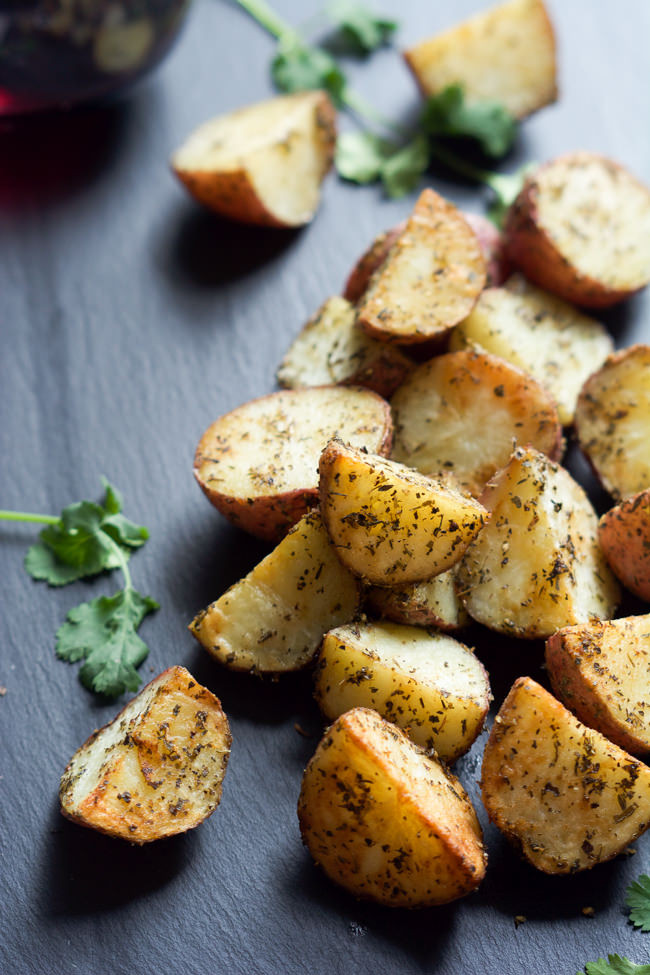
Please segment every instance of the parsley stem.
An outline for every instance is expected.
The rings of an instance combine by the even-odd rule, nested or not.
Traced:
[[[119,567],[123,574],[125,582],[124,590],[133,590],[132,580],[128,564],[128,560],[121,546],[112,539],[110,539],[114,553],[119,562]]]
[[[241,7],[263,27],[277,39],[281,39],[284,37],[297,36],[297,32],[273,10],[265,0],[235,0]]]
[[[47,515],[4,510],[0,510],[0,520],[20,522],[39,523],[51,525],[59,524],[61,519],[59,517]]]

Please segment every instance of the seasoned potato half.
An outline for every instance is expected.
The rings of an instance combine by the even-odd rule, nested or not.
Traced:
[[[403,466],[335,440],[326,447],[320,459],[320,497],[322,517],[341,561],[357,575],[372,584],[388,586],[426,580],[448,569],[457,561],[483,525],[487,513],[481,504],[437,480],[422,475]]]
[[[504,287],[484,291],[472,313],[453,331],[450,348],[457,349],[470,345],[478,345],[487,351],[504,359],[528,373],[549,390],[557,404],[559,416],[563,426],[573,423],[577,399],[584,381],[599,368],[613,349],[613,342],[603,326],[559,299],[532,286],[520,275],[513,275]]]
[[[499,286],[508,278],[512,269],[505,251],[505,242],[501,233],[492,221],[482,215],[470,212],[463,211],[463,216],[476,235],[486,262],[486,286],[493,287]]]
[[[359,897],[396,907],[420,908],[448,902],[474,891],[484,877],[486,862],[481,830],[474,810],[462,786],[437,759],[428,757],[400,731],[373,711],[358,707],[337,719],[325,735],[305,771],[297,810],[304,844],[329,878]]]
[[[599,371],[595,372],[584,384],[577,405],[575,423],[580,446],[592,465],[603,485],[616,499],[624,498],[650,488],[650,345],[634,345],[610,356]]]
[[[650,487],[615,506],[601,518],[599,525],[599,539],[606,558],[614,573],[627,589],[642,599],[650,602]]]
[[[170,165],[178,178],[200,203],[226,217],[243,223],[282,227],[300,226],[311,221],[319,202],[321,184],[332,163],[336,141],[336,114],[328,95],[320,90],[280,96],[213,119],[199,127],[173,155]]]
[[[392,422],[389,404],[370,390],[332,386],[278,392],[244,404],[213,423],[202,436],[195,453],[194,474],[201,488],[214,506],[233,523],[262,539],[276,541],[308,510],[318,503],[318,461],[321,451],[331,438],[337,435],[351,443],[381,454],[389,452],[392,438]]]
[[[545,873],[564,874],[587,869],[620,853],[650,825],[650,769],[598,733],[584,726],[548,692],[527,676],[516,680],[495,720],[484,753],[481,784],[483,801],[491,820],[509,838],[532,865]]]
[[[327,299],[294,340],[279,367],[277,377],[279,384],[288,388],[296,388],[329,384],[352,384],[372,389],[381,396],[389,398],[413,367],[413,362],[396,347],[372,339],[357,325],[355,307],[344,298],[335,296]]]
[[[577,152],[556,159],[542,166],[527,178],[522,190],[508,213],[504,230],[509,258],[531,281],[569,301],[588,307],[606,307],[626,298],[650,282],[650,191],[621,166],[606,158],[587,152]]]
[[[451,472],[462,487],[475,495],[479,494],[493,474],[507,464],[515,445],[531,445],[555,459],[560,459],[563,446],[562,429],[555,404],[550,393],[533,378],[502,359],[478,349],[465,349],[439,356],[419,366],[404,382],[392,398],[395,432],[392,458],[429,476]]]
[[[378,235],[373,241],[368,249],[362,254],[353,267],[347,279],[343,293],[344,297],[355,305],[364,294],[372,276],[385,261],[392,247],[406,227],[406,222],[402,221],[396,226]]]
[[[485,284],[486,265],[477,237],[461,213],[450,203],[430,189],[424,189],[404,229],[393,244],[384,262],[375,273],[359,305],[358,314],[360,324],[370,335],[383,341],[414,344],[445,336],[452,327],[469,314]]]
[[[324,714],[332,719],[355,707],[370,707],[404,730],[413,741],[427,749],[434,748],[438,756],[448,762],[454,761],[469,749],[483,726],[491,697],[488,677],[483,666],[471,650],[450,636],[394,623],[359,623],[339,627],[326,634],[319,655],[315,679],[315,697]]]
[[[561,627],[595,618],[606,619],[612,616],[620,595],[617,583],[608,568],[597,540],[597,517],[584,491],[564,469],[533,449],[518,448],[507,465],[487,486],[480,500],[492,515],[487,525],[469,547],[456,570],[460,594],[470,615],[491,629],[517,637],[546,638]]]
[[[424,95],[436,94],[452,84],[462,84],[469,101],[494,100],[504,105],[513,116],[521,118],[554,101],[557,97],[555,40],[552,26],[542,0],[509,0],[463,22],[447,31],[419,43],[405,52],[405,59]]]
[[[650,750],[650,614],[607,621],[593,621],[557,631],[546,643],[546,666],[553,689],[562,702],[586,724],[600,732],[621,747],[635,754],[646,755]]]
[[[264,674],[298,670],[307,665],[315,655],[324,634],[331,628],[353,619],[359,607],[360,589],[355,577],[339,562],[317,510],[303,517],[295,527],[252,571],[196,617],[189,626],[190,631],[212,656],[230,669]]]
[[[468,615],[456,591],[455,580],[455,567],[426,581],[389,588],[373,586],[366,589],[365,596],[365,603],[370,612],[395,622],[417,626],[432,626],[443,631],[453,631],[464,627],[469,621]]]
[[[229,724],[218,699],[208,690],[197,683],[185,668],[177,666],[165,671],[151,682],[108,724],[94,733],[74,754],[62,777],[59,794],[62,814],[79,824],[136,844],[142,844],[194,828],[210,815],[220,802],[231,742]]]

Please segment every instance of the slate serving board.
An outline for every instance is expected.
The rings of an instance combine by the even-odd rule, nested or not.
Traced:
[[[650,866],[650,841],[639,840],[636,854],[572,878],[546,878],[521,864],[491,827],[486,832],[491,864],[480,892],[456,905],[414,914],[360,905],[320,876],[300,844],[295,811],[300,775],[322,728],[305,676],[267,684],[221,671],[191,639],[185,627],[195,613],[251,567],[266,550],[228,526],[201,495],[190,474],[194,446],[205,427],[225,410],[273,389],[275,366],[297,329],[324,298],[340,289],[351,263],[376,233],[403,218],[410,201],[385,201],[375,187],[360,189],[330,178],[314,225],[296,233],[243,229],[204,214],[189,201],[168,172],[167,157],[192,127],[211,115],[271,94],[266,66],[273,46],[264,32],[227,0],[198,0],[181,41],[159,72],[123,103],[0,125],[0,506],[56,514],[65,503],[100,494],[100,473],[109,476],[125,493],[127,514],[149,526],[152,540],[132,561],[134,581],[163,604],[141,629],[153,652],[141,670],[144,679],[180,662],[220,696],[233,726],[234,743],[221,808],[192,834],[140,849],[87,832],[60,818],[56,798],[59,776],[71,754],[93,729],[114,717],[118,705],[99,703],[78,684],[76,669],[54,659],[53,634],[71,606],[117,587],[109,577],[55,591],[30,581],[21,560],[34,532],[24,525],[1,526],[0,684],[7,688],[0,700],[0,972],[117,975],[140,971],[156,975],[320,973],[573,974],[588,961],[614,951],[640,962],[650,960],[650,939],[630,929],[622,906],[625,885]],[[650,175],[649,5],[643,0],[614,4],[604,0],[549,0],[559,39],[562,99],[526,123],[507,167],[583,147],[618,158],[648,182]],[[413,83],[397,56],[387,49],[364,65],[348,65],[359,88],[389,115],[409,117],[417,106]],[[542,680],[541,647],[474,635],[500,702],[514,676],[525,673]],[[481,8],[477,0],[440,4],[401,0],[402,47]],[[618,345],[650,338],[650,304],[647,293],[606,315]],[[435,174],[432,185],[462,205],[481,211],[483,193]],[[475,799],[484,736],[457,769]],[[276,7],[292,21],[305,20],[319,4],[279,0]],[[571,468],[586,478],[586,466],[572,451]]]

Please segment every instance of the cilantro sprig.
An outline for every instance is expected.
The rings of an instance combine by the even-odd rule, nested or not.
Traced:
[[[650,932],[650,877],[646,874],[641,874],[637,880],[633,882],[627,887],[626,894],[626,906],[630,908],[629,919],[632,924],[643,932]]]
[[[650,964],[639,965],[632,962],[626,957],[622,957],[617,954],[609,954],[607,960],[601,958],[594,962],[587,963],[583,971],[577,973],[577,975],[608,975],[650,975]]]
[[[142,546],[149,536],[148,530],[122,515],[123,500],[119,491],[104,478],[105,499],[103,504],[83,501],[66,506],[59,517],[11,511],[0,511],[0,520],[45,524],[37,543],[30,547],[25,558],[25,568],[34,579],[47,582],[51,586],[63,586],[79,579],[91,577],[105,571],[120,569],[124,578],[124,587],[111,597],[103,596],[81,604],[70,611],[56,635],[56,653],[59,658],[72,662],[85,661],[80,670],[80,679],[88,689],[108,697],[115,697],[126,691],[136,691],[141,682],[136,670],[150,652],[137,632],[144,618],[159,606],[151,597],[141,595],[133,586],[128,562],[131,551]]]

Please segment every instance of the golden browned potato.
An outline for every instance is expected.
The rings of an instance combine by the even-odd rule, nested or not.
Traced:
[[[490,818],[533,866],[546,873],[565,874],[587,869],[620,853],[650,825],[650,769],[598,733],[584,726],[561,704],[533,680],[523,676],[516,681],[496,717],[484,753],[481,782],[483,801]]]
[[[143,844],[192,829],[209,816],[220,802],[231,742],[229,724],[218,699],[208,690],[196,682],[185,668],[175,665],[150,682],[109,724],[94,733],[74,754],[62,777],[59,794],[62,814],[79,824],[136,844]]]
[[[388,588],[375,586],[366,588],[365,603],[370,612],[378,616],[403,624],[417,626],[431,626],[443,631],[454,631],[467,625],[469,617],[456,591],[455,582],[455,567],[426,581]]]
[[[650,487],[615,506],[601,518],[599,525],[599,540],[607,560],[614,573],[627,589],[642,599],[650,602]]]
[[[359,304],[358,317],[360,324],[371,336],[380,340],[406,344],[415,344],[444,337],[452,327],[469,314],[485,284],[486,266],[478,239],[461,213],[450,203],[430,189],[424,189],[405,227],[391,247],[386,258],[375,273]]]
[[[489,100],[501,102],[515,118],[522,118],[555,100],[557,96],[555,39],[551,22],[542,0],[509,0],[474,16],[443,33],[423,41],[406,51],[404,56],[424,96],[438,93],[450,85],[458,83],[463,86],[469,102]]]
[[[320,462],[320,501],[323,520],[341,561],[354,573],[370,584],[387,586],[426,580],[448,569],[457,561],[484,524],[486,512],[481,504],[437,480],[429,478],[399,464],[334,440],[323,451]]]
[[[350,384],[372,389],[382,397],[390,397],[413,367],[413,362],[396,347],[372,339],[357,325],[355,307],[344,298],[335,296],[327,299],[294,340],[278,368],[277,377],[279,384],[287,388],[297,388],[329,384]]]
[[[520,275],[513,275],[503,288],[486,289],[472,312],[452,333],[450,347],[454,350],[468,346],[477,345],[528,373],[549,390],[557,404],[559,416],[563,425],[572,424],[579,393],[583,383],[593,371],[599,368],[613,349],[613,342],[603,326],[558,298],[531,285]]]
[[[370,707],[404,730],[417,745],[434,750],[445,762],[452,762],[468,751],[484,724],[491,697],[488,676],[482,664],[468,647],[449,636],[395,623],[366,623],[339,626],[325,635],[319,655],[315,678],[315,697],[326,718],[333,719],[355,707]]]
[[[308,510],[318,503],[318,461],[321,451],[331,438],[337,435],[358,446],[380,453],[389,453],[392,437],[392,422],[389,404],[369,389],[329,386],[278,392],[244,404],[219,419],[209,427],[200,440],[195,454],[194,473],[201,488],[214,506],[233,523],[262,539],[277,540]]]
[[[297,810],[303,841],[328,877],[357,896],[391,906],[417,908],[446,903],[465,895],[477,888],[485,874],[486,858],[480,826],[474,810],[462,786],[436,758],[428,757],[401,732],[371,710],[356,708],[337,719],[325,735],[305,771]]]
[[[477,496],[494,473],[507,464],[515,445],[532,445],[553,459],[560,459],[563,447],[562,429],[554,401],[550,393],[532,377],[502,359],[478,349],[465,349],[439,356],[421,365],[411,373],[396,392],[391,402],[395,425],[395,432],[392,458],[425,474],[434,476],[451,472],[460,486]]]
[[[179,179],[200,203],[226,217],[244,223],[280,227],[302,226],[311,220],[319,203],[321,184],[332,164],[336,141],[336,113],[328,95],[322,91],[306,91],[277,97],[210,120],[194,131],[172,157],[171,167]]]
[[[643,756],[650,752],[650,614],[602,622],[595,620],[560,630],[548,639],[546,646],[546,667],[553,690],[564,704],[581,720],[626,750]]]
[[[329,629],[353,619],[359,607],[360,591],[356,578],[339,562],[317,510],[303,517],[295,527],[252,571],[196,617],[190,625],[190,631],[212,656],[230,669],[272,674],[301,669],[315,656],[323,636]]]
[[[507,466],[489,482],[480,499],[491,515],[485,527],[468,548],[457,569],[459,592],[471,617],[498,632],[525,638],[547,638],[559,628],[593,618],[610,619],[619,599],[619,588],[607,565],[597,540],[597,517],[584,491],[563,468],[532,448],[517,448]]]
[[[395,227],[378,235],[373,241],[370,246],[356,262],[346,281],[343,293],[344,297],[353,304],[357,303],[364,294],[372,276],[385,261],[392,247],[406,227],[406,222],[402,222]]]
[[[610,356],[601,368],[586,381],[581,391],[576,410],[575,424],[580,445],[603,485],[617,499],[624,498],[650,488],[650,345],[639,344],[622,350]]]
[[[610,160],[589,152],[577,152],[556,159],[542,166],[529,176],[507,216],[504,231],[509,259],[533,282],[568,301],[594,308],[609,306],[628,297],[650,282],[650,191],[621,166]]]

